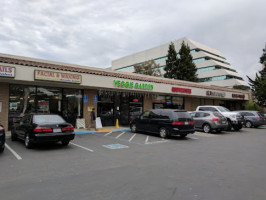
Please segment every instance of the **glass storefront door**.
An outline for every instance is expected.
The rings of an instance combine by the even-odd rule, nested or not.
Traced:
[[[75,127],[76,119],[83,116],[83,111],[82,90],[74,89],[65,89],[53,87],[30,86],[24,85],[10,85],[9,110],[9,129],[13,124],[15,120],[22,117],[27,113],[47,113],[58,114],[64,117],[66,121],[74,125]]]

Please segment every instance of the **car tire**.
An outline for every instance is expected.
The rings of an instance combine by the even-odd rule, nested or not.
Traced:
[[[247,129],[248,128],[251,128],[253,125],[251,121],[246,121],[245,125]]]
[[[4,150],[5,149],[4,146],[0,148],[0,152],[1,154]]]
[[[185,134],[178,136],[182,139],[186,137],[187,135],[188,134]]]
[[[160,128],[159,133],[160,137],[162,138],[166,138],[167,136],[167,132],[166,128]]]
[[[226,130],[229,131],[231,131],[232,127],[232,125],[230,121],[228,121],[228,126]]]
[[[134,134],[135,133],[137,132],[137,128],[135,123],[134,122],[131,126],[131,130]]]
[[[206,124],[203,125],[203,131],[206,133],[210,133],[211,131],[211,126],[210,125],[206,123]]]
[[[27,132],[25,136],[24,144],[27,149],[31,149],[33,146],[31,141],[30,140],[29,134]]]
[[[237,125],[233,125],[233,129],[236,131],[239,131],[240,129],[241,128]]]
[[[62,140],[61,142],[63,146],[67,146],[69,144],[70,140]]]
[[[11,130],[11,141],[16,141],[17,139],[17,137],[16,132],[15,134],[13,127]]]

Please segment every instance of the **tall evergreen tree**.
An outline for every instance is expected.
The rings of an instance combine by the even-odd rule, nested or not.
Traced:
[[[266,107],[266,66],[265,68],[260,71],[259,72],[259,76],[256,72],[256,76],[254,80],[252,80],[248,75],[247,77],[249,81],[249,84],[251,87],[252,92],[257,101],[257,103],[261,106]],[[262,63],[262,64],[266,62],[266,53],[264,48],[263,53],[263,54],[260,58],[260,63]]]
[[[178,71],[180,71],[181,72],[179,78],[180,80],[184,80],[188,81],[197,82],[198,80],[196,72],[197,71],[196,66],[193,62],[193,59],[190,53],[190,47],[184,43],[184,40],[181,45],[181,47],[179,51],[179,60]]]
[[[164,69],[165,72],[164,77],[166,78],[170,78],[177,79],[177,76],[178,72],[176,71],[177,69],[178,62],[177,53],[175,49],[174,44],[172,41],[169,46],[168,52],[167,56],[166,65]]]
[[[165,72],[164,77],[167,78],[171,78],[175,79],[188,81],[197,82],[198,80],[196,72],[196,66],[193,62],[193,58],[190,54],[190,49],[188,45],[185,45],[184,40],[181,45],[181,47],[177,57],[177,54],[173,43],[172,42],[169,46],[168,55],[167,53],[166,67],[164,68]]]
[[[153,60],[148,60],[150,61],[146,61],[140,64],[135,64],[134,67],[134,73],[142,74],[147,75],[160,77],[161,76],[160,65],[155,63],[155,61]]]

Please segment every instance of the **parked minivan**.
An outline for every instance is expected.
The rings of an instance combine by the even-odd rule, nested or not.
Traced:
[[[194,126],[194,122],[192,118],[188,112],[184,110],[168,109],[154,109],[143,112],[139,117],[138,117],[133,120],[130,125],[132,132],[142,131],[145,132],[155,133],[160,135],[160,137],[165,138],[168,136],[178,135],[181,137],[186,137],[188,133],[189,134],[195,132]]]

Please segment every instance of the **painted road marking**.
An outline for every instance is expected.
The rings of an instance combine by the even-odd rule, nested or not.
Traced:
[[[146,145],[148,142],[149,136],[147,136],[145,142]]]
[[[126,133],[124,132],[123,132],[117,136],[116,139],[123,135],[124,134]]]
[[[150,144],[163,143],[168,142],[168,140],[166,140],[163,138],[162,140],[151,142],[149,142],[149,137],[148,135],[145,141],[145,144]]]
[[[160,141],[148,142],[144,144],[152,144],[165,143],[169,141],[167,140],[162,140]]]
[[[196,140],[200,139],[195,137],[189,136],[188,138],[188,136],[185,138]]]
[[[74,143],[71,142],[69,143],[75,146],[79,147],[85,150],[92,152],[93,152],[95,151],[88,148],[84,147]]]
[[[109,135],[113,132],[111,131],[106,134],[103,136],[105,136]]]
[[[128,146],[120,144],[112,144],[108,145],[101,145],[104,147],[110,149],[117,149],[130,148]]]
[[[132,140],[136,135],[135,133],[128,141],[131,142]]]
[[[5,143],[6,148],[19,160],[23,159],[10,147],[10,146]]]

